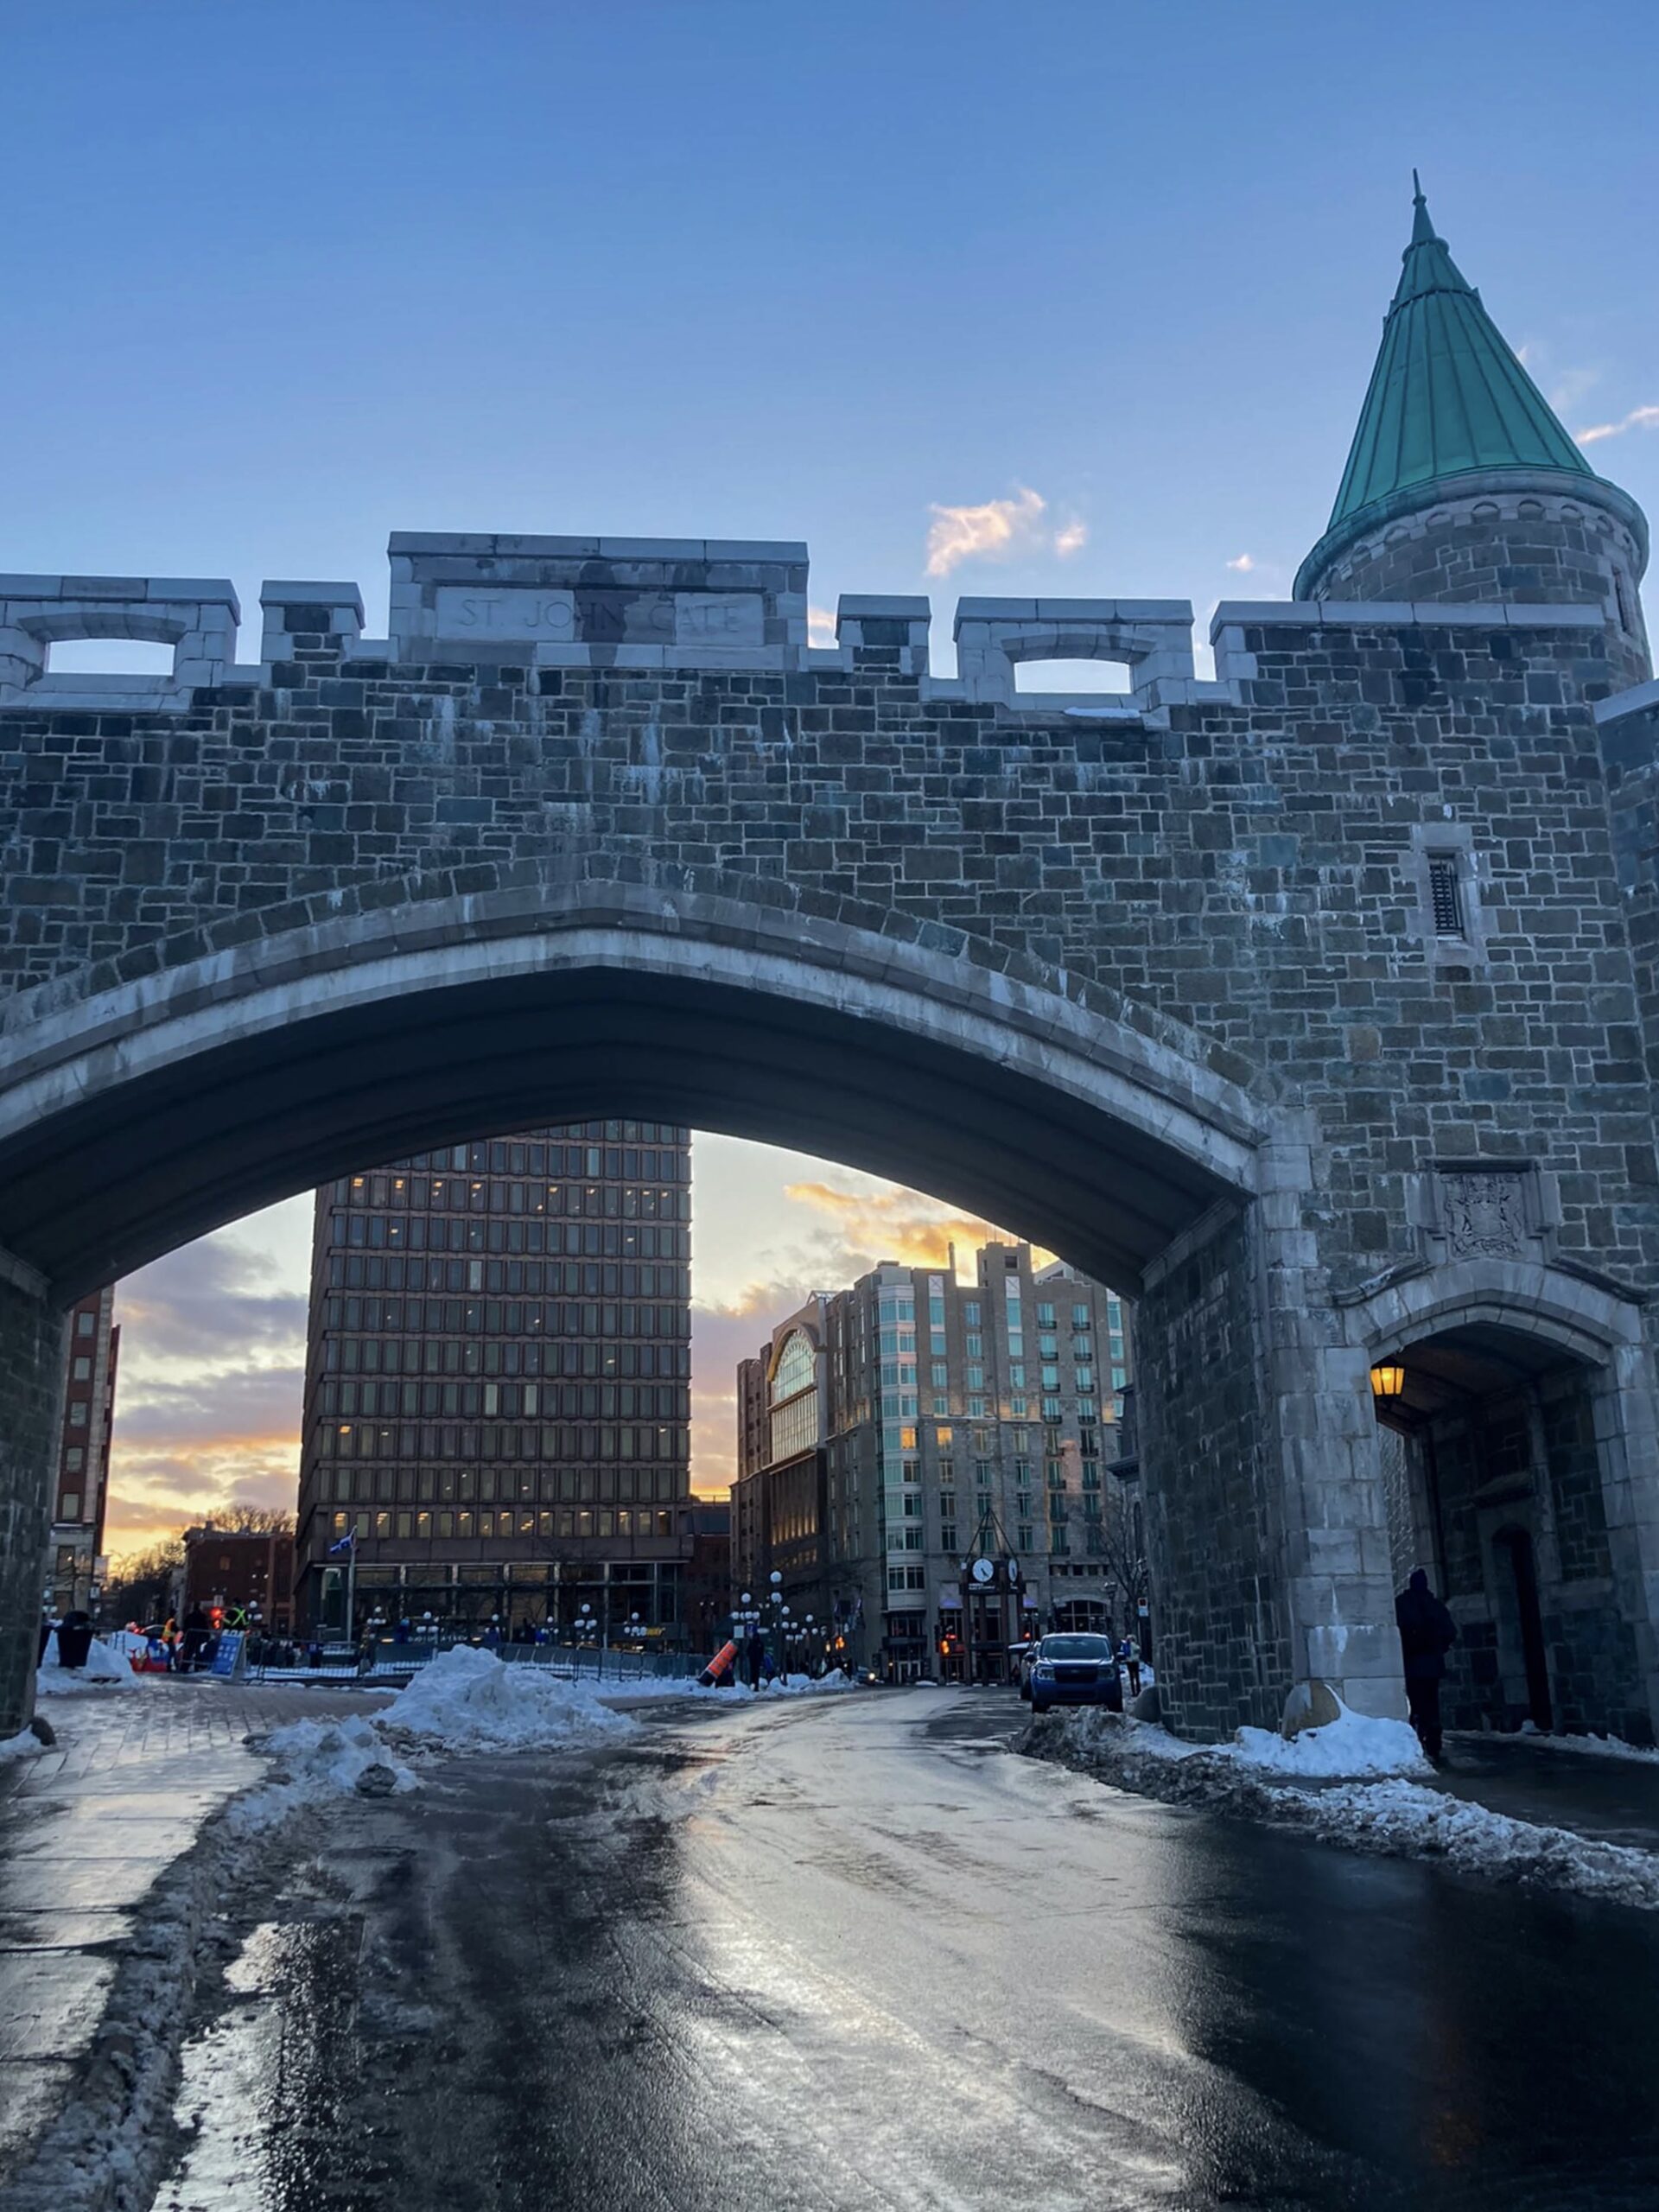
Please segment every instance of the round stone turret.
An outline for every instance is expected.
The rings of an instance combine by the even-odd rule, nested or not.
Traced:
[[[1413,234],[1331,522],[1296,576],[1296,599],[1389,601],[1592,603],[1605,609],[1610,628],[1612,681],[1625,685],[1646,680],[1651,667],[1638,590],[1648,557],[1647,521],[1633,499],[1591,469],[1435,235],[1419,188]]]

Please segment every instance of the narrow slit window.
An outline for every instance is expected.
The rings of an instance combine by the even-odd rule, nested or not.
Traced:
[[[1459,855],[1443,853],[1428,855],[1429,890],[1433,929],[1437,937],[1461,938],[1466,934]]]

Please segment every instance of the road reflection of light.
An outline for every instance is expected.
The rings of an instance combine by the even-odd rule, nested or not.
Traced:
[[[997,2191],[1054,2211],[1152,2206],[1179,2193],[1190,2178],[1183,2145],[1154,2120],[1150,2076],[1185,2060],[1166,2009],[1138,1992],[1129,2024],[1096,1979],[1089,1929],[1101,1922],[1101,1891],[1074,1869],[1060,1910],[1032,1910],[1044,1857],[1041,1819],[968,1758],[938,1788],[937,1763],[918,1772],[909,1733],[861,1727],[851,1714],[846,1726],[754,1746],[729,1779],[741,1818],[713,1818],[705,1797],[682,1824],[688,1912],[680,1933],[707,1998],[690,2020],[704,2077],[764,2113],[810,2108],[869,2173],[874,2202],[983,2204]],[[1053,1771],[1030,1787],[1060,1799],[1076,1780]],[[1119,1931],[1124,1916],[1114,1895],[1110,1919]]]

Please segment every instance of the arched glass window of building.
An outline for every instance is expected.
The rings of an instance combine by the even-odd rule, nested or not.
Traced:
[[[817,1442],[818,1414],[815,1351],[810,1338],[798,1329],[785,1340],[774,1364],[771,1382],[771,1457],[773,1464],[814,1447]]]

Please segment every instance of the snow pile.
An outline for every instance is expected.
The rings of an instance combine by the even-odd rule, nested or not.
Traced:
[[[1439,1857],[1457,1870],[1522,1885],[1558,1888],[1650,1910],[1659,1910],[1659,1857],[1644,1851],[1587,1838],[1561,1828],[1515,1820],[1478,1805],[1409,1782],[1394,1780],[1309,1793],[1288,1789],[1272,1791],[1274,1818],[1350,1847],[1387,1855]]]
[[[1319,1726],[1305,1727],[1293,1738],[1254,1727],[1242,1727],[1225,1754],[1255,1770],[1287,1777],[1325,1778],[1430,1773],[1432,1768],[1411,1726],[1403,1720],[1373,1718],[1357,1713],[1339,1702],[1338,1719]]]
[[[136,1689],[139,1683],[126,1659],[95,1637],[92,1642],[85,1666],[78,1669],[64,1668],[59,1662],[57,1634],[54,1630],[37,1673],[37,1695],[65,1695],[113,1688]]]
[[[11,1737],[0,1740],[0,1764],[16,1759],[33,1756],[43,1751],[47,1745],[29,1729],[26,1728]]]
[[[1432,1770],[1410,1726],[1405,1722],[1371,1719],[1341,1705],[1337,1720],[1318,1727],[1306,1728],[1292,1739],[1257,1728],[1242,1727],[1230,1745],[1201,1745],[1181,1741],[1158,1724],[1118,1716],[1101,1707],[1077,1708],[1056,1718],[1062,1731],[1080,1750],[1114,1759],[1133,1757],[1172,1763],[1202,1758],[1208,1770],[1228,1767],[1291,1781],[1429,1773]]]
[[[429,1663],[377,1718],[376,1726],[445,1750],[490,1751],[525,1750],[566,1745],[623,1732],[636,1725],[601,1702],[598,1689],[588,1681],[569,1680],[533,1666],[505,1664],[488,1651],[457,1645]]]
[[[230,1833],[240,1837],[263,1834],[299,1809],[343,1795],[387,1796],[415,1789],[417,1779],[407,1766],[394,1758],[367,1718],[353,1715],[324,1720],[301,1719],[249,1741],[276,1761],[270,1775],[261,1785],[232,1802],[222,1818]]]
[[[1396,1776],[1382,1781],[1325,1783],[1323,1760],[1344,1761],[1366,1748],[1363,1732],[1351,1748],[1329,1745],[1303,1765],[1252,1764],[1258,1745],[1247,1741],[1211,1747],[1183,1744],[1159,1727],[1087,1709],[1034,1720],[1019,1746],[1030,1756],[1055,1762],[1164,1802],[1209,1808],[1292,1828],[1344,1847],[1378,1854],[1439,1859],[1460,1872],[1534,1886],[1563,1889],[1659,1911],[1659,1855],[1504,1816],[1445,1792]],[[1241,1731],[1291,1753],[1312,1733],[1329,1738],[1358,1716],[1345,1713],[1338,1721],[1287,1744],[1261,1731]],[[1387,1751],[1387,1738],[1372,1747]]]
[[[1617,1737],[1592,1735],[1555,1736],[1539,1734],[1534,1738],[1552,1749],[1573,1753],[1659,1765],[1659,1749],[1637,1746]]]

